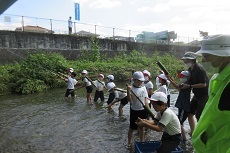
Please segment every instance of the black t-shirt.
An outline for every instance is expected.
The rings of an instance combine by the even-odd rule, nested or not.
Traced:
[[[209,82],[208,77],[206,73],[201,65],[197,63],[196,62],[193,68],[190,67],[188,70],[190,73],[190,83],[191,85],[195,84],[204,83],[207,85],[205,88],[193,88],[193,92],[196,98],[207,97],[208,95],[208,90]]]

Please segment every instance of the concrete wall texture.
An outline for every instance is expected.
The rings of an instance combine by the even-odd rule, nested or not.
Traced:
[[[25,58],[28,52],[51,52],[49,51],[60,53],[65,57],[70,60],[75,60],[80,58],[80,51],[89,50],[91,49],[91,37],[86,37],[70,35],[60,35],[44,33],[21,32],[19,31],[0,31],[0,64],[10,63],[21,60],[23,58]],[[105,54],[108,56],[113,56],[120,52],[124,52],[129,53],[133,50],[140,50],[145,52],[148,54],[152,54],[157,51],[167,52],[176,56],[179,58],[187,51],[197,51],[201,47],[193,46],[181,46],[175,45],[149,44],[132,42],[115,40],[107,39],[97,39],[101,50],[101,54]]]

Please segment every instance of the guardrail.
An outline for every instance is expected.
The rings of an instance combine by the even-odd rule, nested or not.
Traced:
[[[117,40],[130,41],[134,42],[136,41],[146,43],[163,44],[167,45],[168,44],[172,45],[172,44],[176,45],[187,46],[200,46],[200,42],[198,38],[179,36],[177,36],[177,39],[168,41],[169,40],[158,40],[154,38],[150,39],[146,39],[140,40],[140,37],[137,41],[137,35],[142,33],[141,31],[129,30],[112,27],[109,27],[78,22],[73,22],[73,27],[72,31],[73,35],[88,36],[92,36],[92,35],[96,36],[100,38],[104,38]],[[2,14],[0,17],[0,30],[19,31],[26,31],[43,33],[62,34],[67,35],[68,33],[68,21],[59,20],[53,19],[41,18],[35,17],[23,16],[8,14]]]

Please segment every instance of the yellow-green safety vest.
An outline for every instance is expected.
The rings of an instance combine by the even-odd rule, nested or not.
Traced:
[[[230,64],[228,64],[220,73],[215,79],[211,81],[210,87],[210,93],[208,101],[206,104],[198,123],[192,135],[192,142],[195,149],[196,153],[230,153],[230,111],[228,110],[224,110],[222,111],[218,109],[218,107],[219,101],[223,91],[230,81]],[[230,103],[230,99],[229,97],[229,101]]]

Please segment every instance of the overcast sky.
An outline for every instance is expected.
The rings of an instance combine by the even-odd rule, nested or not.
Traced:
[[[176,0],[17,0],[9,9],[4,12],[4,14],[10,14],[44,18],[63,20],[67,21],[69,16],[74,17],[74,2],[80,3],[80,11],[81,13],[79,22],[124,29],[139,31],[146,31],[157,32],[167,30],[176,32],[180,36],[199,38],[199,30],[210,32],[209,35],[216,34],[230,34],[230,1],[228,0]]]

